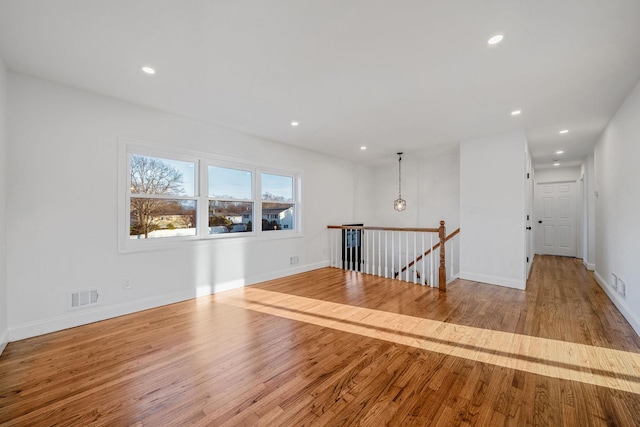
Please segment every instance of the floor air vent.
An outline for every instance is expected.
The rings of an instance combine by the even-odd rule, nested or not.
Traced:
[[[93,290],[74,291],[69,293],[68,309],[73,309],[98,304],[98,299],[99,295],[97,289],[91,289]]]

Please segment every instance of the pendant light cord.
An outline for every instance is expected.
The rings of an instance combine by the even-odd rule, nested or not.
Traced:
[[[401,199],[401,163],[402,157],[401,157],[403,153],[401,152],[396,154],[400,155],[399,156],[399,199]]]

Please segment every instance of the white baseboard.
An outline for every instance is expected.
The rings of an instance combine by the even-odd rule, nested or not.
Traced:
[[[321,268],[327,267],[331,266],[329,260],[325,260],[316,263],[294,266],[289,268],[267,273],[251,277],[252,278],[247,279],[246,285],[251,285],[292,275],[306,272]]]
[[[583,258],[583,264],[587,270],[591,271],[595,271],[595,263],[589,263],[585,260]]]
[[[593,273],[596,281],[603,290],[636,332],[640,337],[640,321],[630,310],[626,303],[608,284],[600,275],[597,271]]]
[[[9,341],[9,330],[5,330],[0,333],[0,355],[2,354],[7,345]]]
[[[67,313],[51,318],[9,327],[9,341],[15,341],[62,330],[141,311],[190,299],[195,297],[194,291],[187,291],[146,298],[124,303],[102,307],[93,307],[90,309],[79,310]]]
[[[329,266],[329,260],[310,264],[302,265],[254,276],[250,278],[231,281],[168,294],[141,299],[113,305],[93,307],[66,313],[55,317],[13,326],[0,337],[0,347],[11,341],[15,341],[62,330],[116,317],[183,301],[201,296],[254,284],[316,269]]]
[[[526,286],[526,282],[523,280],[519,280],[515,279],[496,276],[487,275],[476,273],[460,271],[459,276],[461,279],[480,282],[485,283],[507,287],[524,290]]]

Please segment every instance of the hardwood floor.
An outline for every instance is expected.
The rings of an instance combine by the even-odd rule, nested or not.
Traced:
[[[577,259],[537,256],[526,292],[461,280],[449,284],[447,293],[411,284],[327,268],[9,344],[0,359],[0,425],[152,425],[243,425],[367,425],[453,425],[640,426],[640,339]]]

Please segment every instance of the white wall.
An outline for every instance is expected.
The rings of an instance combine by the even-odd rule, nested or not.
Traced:
[[[461,229],[460,242],[460,278],[522,289],[526,286],[525,198],[527,142],[523,131],[511,133],[462,142],[460,148],[460,224]]]
[[[364,223],[367,225],[379,225],[372,213],[374,211],[379,200],[374,199],[372,196],[377,194],[376,191],[377,181],[374,168],[365,165],[357,164],[355,168],[354,210],[356,223]]]
[[[368,172],[358,174],[358,187],[363,190],[359,199],[363,199],[356,210],[356,217],[368,225],[383,226],[437,228],[441,219],[445,221],[448,234],[459,227],[459,199],[460,171],[459,152],[456,148],[449,153],[431,157],[424,154],[417,156],[407,153],[403,154],[402,167],[402,198],[407,201],[407,209],[403,212],[398,212],[393,209],[393,201],[398,198],[398,168],[397,155],[394,162],[368,168]],[[362,183],[365,179],[369,183]]]
[[[563,182],[570,181],[579,181],[581,174],[581,166],[576,166],[574,167],[564,167],[566,168],[559,167],[551,169],[552,168],[536,169],[535,172],[535,181],[538,183]]]
[[[7,125],[6,116],[6,70],[0,57],[0,352],[1,354],[9,339],[8,328],[8,316],[7,312],[8,308],[6,261],[6,185],[7,174],[6,151],[7,144],[6,129]]]
[[[638,163],[640,156],[640,83],[638,83],[609,123],[596,145],[594,162],[597,197],[595,218],[596,222],[595,275],[599,283],[638,333],[640,334],[640,232],[640,170]],[[626,284],[626,298],[619,294],[613,287],[612,273],[621,278]]]
[[[586,268],[593,271],[595,269],[596,255],[596,212],[595,208],[596,204],[595,188],[594,153],[591,153],[585,161],[584,180],[586,189],[585,193],[586,197],[586,232],[584,233],[585,239],[585,251],[583,259]]]
[[[459,227],[460,164],[458,146],[444,150],[438,150],[436,155],[430,157],[429,152],[417,153],[404,153],[402,163],[402,196],[407,202],[407,209],[403,212],[398,212],[393,209],[393,202],[398,196],[398,163],[396,154],[395,161],[372,167],[361,167],[356,179],[356,192],[358,200],[356,211],[357,220],[371,226],[383,226],[437,228],[441,220],[445,221],[446,233],[449,234]],[[447,243],[447,280],[451,281],[459,276],[459,236]]]
[[[448,234],[460,227],[460,158],[459,145],[452,153],[435,157],[427,157],[419,158],[418,181],[418,198],[421,202],[418,207],[418,226],[423,227],[438,227],[440,220],[444,220]]]
[[[354,221],[354,166],[349,162],[223,129],[212,125],[141,107],[14,73],[9,73],[8,108],[9,131],[8,138],[7,243],[9,249],[7,259],[10,341],[193,297],[200,294],[282,276],[329,264],[327,224]],[[222,155],[276,168],[301,170],[303,174],[303,237],[258,241],[245,238],[220,241],[191,242],[174,248],[147,252],[117,253],[118,177],[118,137],[125,137],[150,142],[160,146]],[[67,291],[99,288],[101,305],[67,312]],[[132,288],[124,291],[122,283],[124,277],[131,279]],[[290,267],[290,256],[299,256],[300,266]]]
[[[595,268],[595,205],[594,182],[594,155],[592,151],[584,160],[581,166],[580,173],[580,181],[582,188],[582,204],[579,211],[582,221],[581,227],[582,243],[581,241],[580,256],[582,257],[585,268],[593,271]]]

